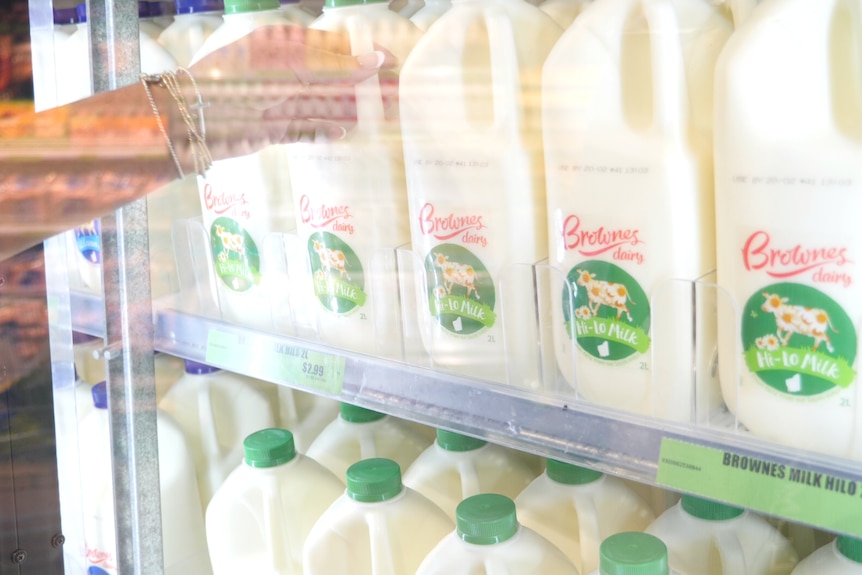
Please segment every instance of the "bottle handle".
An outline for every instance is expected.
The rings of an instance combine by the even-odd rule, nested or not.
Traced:
[[[355,84],[357,124],[357,128],[360,132],[363,128],[383,122],[384,117],[382,93],[378,73],[364,80]],[[358,16],[350,16],[345,23],[350,37],[351,51],[353,55],[359,55],[371,53],[375,50],[372,35],[368,21]]]
[[[381,513],[374,512],[370,512],[365,515],[369,532],[369,537],[371,549],[371,575],[397,575],[397,571],[393,562],[393,548],[385,515]]]
[[[280,573],[290,570],[289,553],[301,547],[302,543],[298,533],[298,527],[296,521],[289,521],[285,515],[277,477],[273,474],[265,474],[260,480],[260,484],[263,506],[263,538],[270,564],[273,573]]]
[[[598,548],[593,549],[590,545],[586,545],[585,542],[592,541],[603,541],[605,537],[613,533],[606,534],[602,532],[594,499],[591,497],[583,497],[573,500],[578,522],[578,533],[580,544],[582,562],[579,568],[584,564],[599,564]]]
[[[723,573],[727,575],[747,575],[747,566],[744,551],[736,533],[727,533],[717,534],[715,544],[719,554]]]
[[[674,6],[669,0],[643,0],[642,5],[649,30],[651,54],[653,97],[653,124],[658,133],[678,142],[684,138],[686,120],[688,116],[688,97],[682,48],[679,36],[679,28]]]
[[[210,385],[205,384],[199,386],[197,395],[198,423],[201,434],[201,447],[209,464],[207,468],[205,478],[210,496],[214,493],[217,486],[223,482],[225,476],[222,472],[222,451],[218,437],[218,427],[215,421],[211,396],[212,390]],[[216,461],[220,465],[215,465]]]
[[[499,134],[507,134],[517,138],[522,114],[520,102],[521,87],[519,60],[511,22],[504,12],[492,6],[485,10],[484,17],[488,34],[491,76],[493,97],[494,129]]]

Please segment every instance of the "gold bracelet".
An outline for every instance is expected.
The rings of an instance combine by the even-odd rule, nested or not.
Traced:
[[[188,135],[189,145],[193,155],[195,172],[199,175],[203,176],[212,164],[212,158],[205,140],[206,127],[203,112],[204,108],[208,106],[202,99],[200,92],[194,78],[186,68],[179,68],[178,72],[186,74],[190,79],[195,91],[196,102],[190,107],[198,113],[193,117],[180,87],[176,72],[168,72],[150,75],[142,74],[141,80],[158,123],[160,130],[166,141],[169,152],[182,179],[185,175],[169,135],[165,127],[151,91],[150,85],[157,85],[167,90],[176,103],[181,117],[186,126]]]

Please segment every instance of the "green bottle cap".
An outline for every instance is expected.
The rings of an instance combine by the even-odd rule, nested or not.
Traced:
[[[568,485],[580,485],[594,482],[600,479],[603,475],[601,472],[548,458],[547,460],[546,471],[549,478],[555,482]]]
[[[355,423],[366,423],[376,421],[385,417],[385,414],[346,403],[341,403],[340,410],[341,418],[348,422]]]
[[[369,503],[385,501],[391,499],[402,492],[402,483],[400,466],[393,460],[382,458],[372,458],[360,461],[350,466],[346,472],[347,486],[347,493],[350,498],[358,502]]]
[[[225,14],[235,14],[279,9],[280,5],[279,0],[224,0],[224,10]]]
[[[847,558],[857,563],[862,563],[862,540],[847,536],[837,536],[836,543],[838,551]]]
[[[437,444],[444,449],[448,451],[461,452],[474,450],[486,445],[486,441],[448,431],[441,429],[437,429]]]
[[[683,495],[681,499],[682,508],[688,513],[693,516],[701,519],[713,521],[720,521],[732,519],[743,514],[743,509],[701,498],[689,495]]]
[[[456,508],[456,533],[465,542],[477,545],[490,545],[503,542],[509,539],[517,533],[519,526],[516,515],[515,502],[507,496],[496,494],[478,494],[462,501]]]
[[[366,4],[373,4],[386,2],[388,0],[325,0],[325,8],[335,8],[353,6],[361,5]]]
[[[600,564],[599,571],[600,575],[669,575],[669,570],[667,546],[655,536],[639,532],[625,532],[610,536],[603,541],[600,547]]]
[[[245,463],[253,468],[269,468],[284,464],[294,459],[296,455],[293,433],[285,429],[271,428],[258,431],[247,436],[243,443]]]

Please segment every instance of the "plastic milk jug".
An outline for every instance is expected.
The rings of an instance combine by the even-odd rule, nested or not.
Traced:
[[[181,67],[189,66],[194,56],[201,48],[206,40],[223,22],[221,14],[225,8],[222,0],[176,0],[176,14],[172,23],[159,34],[158,41],[174,58]]]
[[[464,499],[480,493],[497,493],[514,499],[535,477],[533,471],[512,450],[478,439],[444,430],[438,428],[436,442],[425,450],[406,471],[403,480],[404,484],[425,496],[455,520],[457,507]]]
[[[218,488],[229,474],[241,463],[243,455],[242,439],[257,430],[276,426],[274,403],[275,390],[272,384],[241,376],[190,360],[185,360],[185,374],[165,395],[159,404],[160,408],[173,417],[184,432],[193,457],[202,505],[204,509]]]
[[[181,430],[169,415],[158,413],[158,429],[161,506],[165,575],[207,575],[212,573],[207,551],[203,512],[200,504],[192,459]],[[110,575],[117,573],[112,484],[112,468],[108,414],[107,390],[103,381],[93,387],[93,402],[95,409],[81,424],[79,432],[81,467],[83,491],[84,530],[88,566],[101,568]]]
[[[517,521],[515,503],[504,495],[493,493],[483,493],[467,498],[457,506],[456,529],[442,540],[428,555],[417,570],[415,575],[445,575],[453,573],[469,573],[473,575],[579,575],[579,571],[564,554],[549,541]]]
[[[396,91],[397,77],[389,71],[383,77],[373,76],[355,86],[357,123],[340,141],[299,143],[286,146],[300,243],[307,254],[310,276],[305,284],[316,310],[316,332],[323,340],[334,345],[368,353],[387,354],[398,336],[397,284],[394,271],[394,249],[409,241],[408,225],[404,217],[406,210],[406,193],[396,103],[390,101]],[[349,34],[353,55],[372,53],[375,43],[384,46],[402,63],[422,33],[406,19],[389,10],[385,1],[328,0],[323,13],[309,28]]]
[[[857,575],[862,574],[862,541],[846,536],[839,536],[831,543],[819,549],[799,563],[792,573],[794,575]]]
[[[858,327],[862,316],[862,285],[855,267],[862,257],[862,237],[854,215],[862,206],[862,64],[859,60],[862,32],[862,9],[857,2],[838,0],[815,2],[777,0],[759,5],[730,41],[719,62],[716,75],[716,214],[718,282],[734,302],[719,300],[719,375],[726,404],[747,429],[761,437],[798,448],[859,459],[862,455],[857,374]],[[767,210],[780,201],[781,217],[767,217]]]
[[[373,458],[354,463],[348,470],[346,476],[347,489],[320,518],[307,537],[303,558],[304,575],[348,574],[353,575],[389,575],[414,574],[420,563],[436,544],[453,529],[452,523],[444,512],[423,496],[402,485],[399,465],[390,459]]]
[[[798,556],[788,541],[764,519],[748,511],[684,494],[679,504],[661,515],[646,531],[662,540],[668,546],[670,566],[681,575],[777,575],[790,574],[798,561]]]
[[[305,27],[309,26],[314,21],[315,17],[302,4],[301,0],[280,0],[280,10],[287,15],[290,20]]]
[[[340,415],[321,432],[308,449],[307,455],[322,464],[336,475],[339,479],[344,480],[346,471],[354,463],[363,459],[383,457],[396,461],[402,469],[407,469],[426,448],[428,444],[423,435],[405,422],[388,415],[348,404],[342,403],[340,407]]]
[[[515,500],[521,522],[553,543],[564,552],[581,573],[590,573],[599,566],[600,545],[608,536],[627,531],[643,531],[655,518],[649,506],[619,479],[596,471],[548,458],[546,472],[531,483]]]
[[[410,21],[422,31],[426,31],[440,16],[451,8],[452,4],[451,0],[425,0],[424,5],[410,17]]]
[[[279,410],[279,425],[292,431],[296,450],[305,454],[316,437],[339,415],[340,405],[338,401],[313,394],[293,389],[286,386],[278,386],[277,390]]]
[[[278,179],[278,154],[269,147],[257,153],[215,162],[204,178],[198,178],[204,226],[210,236],[213,266],[222,318],[256,328],[271,328],[272,318],[264,252],[265,240],[270,232],[293,228],[292,213],[282,213],[283,196],[289,196],[289,190],[279,189],[275,183]],[[209,37],[193,59],[192,63],[263,26],[290,23],[279,9],[278,0],[251,2],[244,0],[226,0],[225,5],[224,23]]]
[[[546,257],[547,251],[543,164],[538,94],[542,64],[562,31],[546,14],[522,0],[457,0],[429,29],[405,63],[400,78],[401,120],[409,197],[412,244],[425,278],[418,281],[418,303],[423,343],[434,362],[472,376],[501,381],[507,378],[507,362],[536,364],[532,355],[523,361],[519,355],[535,347],[535,340],[523,326],[535,321],[532,303],[534,299],[532,274],[511,264],[532,264]],[[514,326],[504,338],[503,324]],[[501,303],[502,290],[508,299]]]
[[[593,1],[591,0],[546,0],[539,5],[539,8],[553,18],[563,29],[567,29],[578,15]]]
[[[56,105],[61,106],[89,96],[92,92],[88,29],[86,3],[80,3],[76,6],[77,16],[77,25],[75,30],[63,44],[63,49],[56,53],[55,65],[57,73],[56,84],[58,88]]]
[[[274,575],[302,575],[302,554],[305,541],[312,527],[326,510],[344,491],[343,483],[316,462],[296,452],[291,432],[283,429],[264,429],[248,436],[243,442],[244,462],[232,472],[210,502],[206,514],[207,537],[214,575],[234,575],[240,573],[264,573]]]
[[[674,571],[669,570],[667,547],[661,540],[649,534],[637,532],[623,532],[609,537],[602,542],[600,549],[600,567],[589,574],[592,575],[679,575]]]
[[[562,373],[586,399],[617,408],[681,420],[691,417],[694,315],[691,308],[692,282],[714,268],[712,137],[712,91],[714,63],[733,27],[727,15],[715,5],[701,0],[603,0],[586,9],[567,30],[545,63],[542,94],[550,235],[550,263],[567,277],[567,285],[552,296],[557,357]],[[703,394],[703,409],[720,402],[717,382],[711,396]],[[701,316],[696,325],[704,336],[715,333]]]

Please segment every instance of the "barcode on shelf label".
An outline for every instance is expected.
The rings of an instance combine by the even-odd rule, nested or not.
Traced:
[[[248,342],[245,336],[212,329],[208,335],[206,354],[206,362],[235,372],[270,381],[281,382],[322,391],[333,394],[340,394],[343,386],[345,367],[344,359],[333,355],[312,351],[298,346],[277,342],[269,345],[254,341]]]
[[[657,474],[657,484],[671,489],[693,493],[704,497],[814,525],[825,529],[862,537],[862,482],[809,469],[804,465],[775,460],[759,455],[744,454],[690,443],[665,437],[662,441]]]

